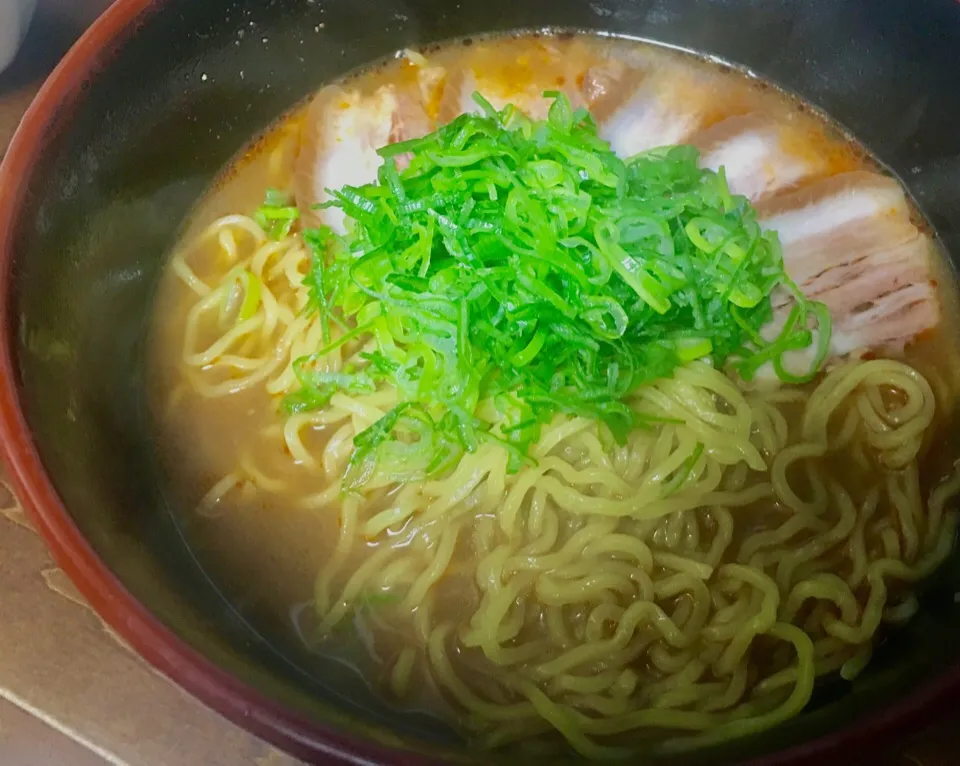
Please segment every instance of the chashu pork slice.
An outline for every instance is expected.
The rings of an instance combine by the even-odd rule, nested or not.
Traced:
[[[613,59],[588,69],[583,78],[580,90],[585,102],[597,121],[600,135],[620,157],[625,158],[659,146],[688,143],[691,138],[715,112],[716,82],[702,73],[692,70],[646,70]]]
[[[826,156],[813,150],[808,137],[803,135],[800,129],[756,114],[745,114],[730,117],[692,136],[690,142],[701,151],[701,166],[715,170],[724,169],[729,188],[733,193],[743,195],[755,203],[781,191],[787,190],[828,173],[831,164]]]
[[[839,174],[778,197],[759,206],[761,227],[777,232],[782,246],[785,269],[807,298],[824,302],[834,320],[830,356],[839,357],[873,349],[897,353],[916,336],[939,325],[941,312],[933,271],[934,245],[929,236],[919,231],[912,221],[906,196],[895,180],[876,173],[858,171]],[[775,308],[784,311],[786,299],[775,299]]]
[[[561,91],[567,95],[574,109],[584,105],[584,98],[575,83],[577,76],[575,57],[565,61],[562,51],[543,45],[531,53],[521,56],[521,60],[494,64],[486,60],[468,64],[450,73],[440,104],[438,122],[444,124],[465,113],[482,114],[482,108],[474,99],[474,93],[479,93],[498,111],[510,104],[514,105],[533,120],[545,119],[554,100],[543,93]]]
[[[336,208],[315,210],[313,206],[331,199],[327,189],[339,189],[345,185],[358,186],[376,181],[382,159],[376,151],[383,146],[423,136],[434,128],[434,120],[429,111],[430,100],[440,101],[430,91],[442,87],[442,78],[437,69],[425,68],[407,83],[384,85],[371,94],[363,94],[359,90],[333,86],[322,89],[307,108],[294,177],[294,193],[306,225],[326,224],[339,233],[344,233],[344,213]],[[403,167],[404,157],[397,157],[398,165]]]

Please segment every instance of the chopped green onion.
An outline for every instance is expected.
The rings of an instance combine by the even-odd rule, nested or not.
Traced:
[[[229,317],[233,314],[235,324],[248,320],[256,314],[261,302],[261,282],[254,274],[244,268],[235,268],[225,281],[226,289],[220,307],[220,319],[221,323],[229,322]],[[237,309],[237,300],[241,303]]]
[[[254,219],[261,228],[271,239],[280,240],[289,234],[294,224],[299,219],[299,209],[294,206],[290,197],[283,192],[275,189],[269,189],[266,194],[264,202],[253,215]]]
[[[704,447],[703,443],[698,442],[694,450],[676,471],[670,479],[665,482],[662,492],[665,497],[681,489],[686,482],[704,451]]]
[[[547,120],[533,121],[511,106],[499,111],[477,93],[480,114],[464,114],[427,136],[382,148],[378,183],[330,191],[331,201],[320,207],[339,207],[352,221],[343,237],[324,227],[301,232],[311,254],[308,312],[317,312],[324,329],[321,348],[295,365],[302,389],[284,399],[287,411],[324,406],[337,389],[361,394],[383,380],[397,387],[401,402],[385,417],[355,437],[355,448],[343,485],[345,490],[442,474],[486,438],[508,446],[511,471],[523,465],[542,428],[557,412],[598,419],[621,443],[631,431],[658,422],[628,405],[629,396],[640,386],[671,375],[678,366],[700,358],[718,368],[730,363],[746,379],[768,362],[784,381],[807,381],[821,368],[829,348],[830,318],[824,306],[806,300],[785,273],[777,235],[762,231],[747,199],[730,193],[724,174],[699,167],[697,150],[690,146],[664,146],[621,161],[602,140],[590,115],[556,92]],[[358,370],[336,374],[309,372],[322,357],[347,343],[369,347]],[[794,305],[779,337],[767,342],[760,331],[773,319],[771,293],[779,287],[794,295]],[[784,369],[784,353],[812,347],[812,367],[799,375]],[[286,218],[284,198],[268,198],[263,217],[272,226]],[[671,479],[678,487],[685,482],[703,447]],[[399,171],[393,157],[411,154],[409,165]],[[340,337],[331,341],[329,327],[339,325]]]
[[[253,274],[247,270],[242,270],[238,276],[238,281],[243,292],[244,297],[238,313],[238,321],[242,322],[253,317],[259,307],[261,300],[261,281]]]
[[[676,352],[679,358],[683,361],[693,361],[707,356],[712,350],[712,344],[710,340],[706,338],[682,338],[676,341]]]

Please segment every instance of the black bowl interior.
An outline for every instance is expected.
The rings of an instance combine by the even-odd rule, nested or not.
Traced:
[[[21,397],[45,466],[74,519],[93,547],[134,596],[180,637],[229,672],[297,711],[367,737],[471,761],[449,733],[416,716],[398,714],[380,706],[348,670],[304,657],[224,597],[191,554],[164,498],[143,401],[145,332],[154,289],[181,221],[218,170],[252,135],[324,82],[403,47],[496,31],[553,27],[594,30],[661,41],[743,65],[818,105],[848,128],[904,180],[954,258],[960,254],[960,6],[951,0],[614,0],[366,0],[361,3],[344,0],[169,0],[157,3],[121,41],[102,54],[101,67],[45,140],[44,154],[28,183],[27,205],[16,233],[15,291]],[[834,731],[886,705],[956,661],[960,611],[952,595],[960,589],[960,559],[953,560],[925,592],[922,611],[906,630],[896,634],[857,683],[825,685],[809,714],[727,752],[704,756],[712,763],[770,751]]]

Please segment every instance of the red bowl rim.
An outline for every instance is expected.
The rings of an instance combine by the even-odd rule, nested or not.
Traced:
[[[166,0],[116,0],[71,49],[44,84],[22,120],[0,166],[0,450],[17,495],[56,560],[98,614],[142,656],[157,669],[221,715],[292,754],[316,762],[340,761],[389,764],[425,764],[423,756],[391,749],[332,728],[293,711],[219,668],[167,628],[127,591],[82,535],[47,475],[20,402],[16,356],[18,320],[13,311],[15,243],[18,221],[26,198],[27,182],[42,151],[47,133],[64,120],[81,97],[82,85],[104,67],[108,52],[164,6]],[[750,766],[796,766],[876,747],[876,743],[929,724],[931,712],[960,696],[960,666],[954,666],[888,707],[837,732],[750,761]]]

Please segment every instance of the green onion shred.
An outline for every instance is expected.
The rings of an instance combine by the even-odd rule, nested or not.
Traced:
[[[522,465],[543,427],[557,412],[597,419],[621,444],[632,430],[652,423],[631,405],[631,393],[642,385],[670,376],[678,366],[700,359],[750,380],[767,362],[786,383],[809,382],[825,361],[831,321],[823,304],[807,301],[785,273],[777,236],[762,230],[747,199],[730,193],[723,173],[700,168],[695,147],[669,145],[622,160],[611,151],[586,109],[573,110],[563,93],[554,96],[547,120],[533,121],[511,105],[499,112],[477,95],[482,114],[465,114],[423,138],[385,147],[377,183],[331,191],[329,206],[345,211],[349,232],[343,237],[324,227],[301,232],[312,256],[308,310],[318,312],[328,334],[314,355],[295,361],[300,390],[284,398],[287,412],[323,407],[336,392],[367,393],[382,380],[398,388],[401,404],[357,437],[343,489],[440,475],[486,439],[508,447],[513,471]],[[271,237],[286,236],[298,216],[285,197],[273,192],[256,217]],[[316,361],[338,346],[355,341],[371,342],[359,365],[334,374],[313,372]],[[792,310],[777,338],[766,342],[759,331],[773,319],[771,295],[778,287],[794,296]],[[785,370],[781,356],[809,348],[810,368],[802,374]],[[409,165],[399,171],[394,156],[411,154]]]

